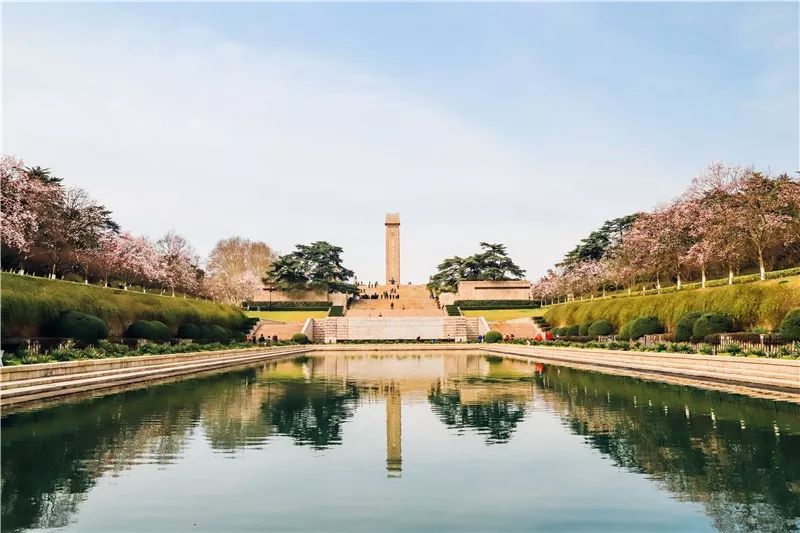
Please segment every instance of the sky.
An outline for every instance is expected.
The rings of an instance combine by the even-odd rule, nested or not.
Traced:
[[[481,241],[502,242],[533,281],[604,220],[651,208],[680,194],[693,177],[714,160],[792,173],[800,168],[800,3],[780,3],[274,4],[2,4],[2,151],[51,169],[68,185],[81,186],[111,210],[123,229],[157,238],[171,229],[186,236],[204,257],[219,239],[235,235],[267,242],[281,254],[298,244],[324,239],[344,248],[344,262],[362,280],[384,280],[384,213],[401,213],[401,282],[424,283],[444,257],[475,253]]]

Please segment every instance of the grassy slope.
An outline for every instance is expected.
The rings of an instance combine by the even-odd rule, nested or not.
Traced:
[[[98,316],[108,323],[113,335],[121,335],[128,324],[138,319],[159,320],[169,325],[174,332],[180,323],[215,324],[230,328],[238,327],[244,321],[244,313],[237,307],[205,301],[178,298],[84,285],[77,283],[16,275],[4,272],[0,277],[2,284],[0,295],[2,306],[2,325],[4,337],[42,336],[47,323],[63,311],[74,310]]]
[[[646,315],[657,315],[672,332],[677,320],[687,312],[694,311],[723,313],[731,317],[741,329],[746,330],[759,325],[775,331],[788,310],[800,307],[800,278],[775,280],[657,295],[635,296],[589,302],[576,302],[544,308],[544,316],[550,324],[557,327],[582,323],[586,320],[604,318],[612,321],[617,328],[631,319]]]
[[[542,316],[545,310],[540,309],[496,309],[494,310],[465,310],[461,312],[465,316],[484,316],[487,321],[502,321],[525,317]]]
[[[327,316],[328,311],[306,311],[301,310],[297,311],[245,311],[247,316],[263,319],[274,320],[284,322],[303,322],[308,318],[323,318]]]

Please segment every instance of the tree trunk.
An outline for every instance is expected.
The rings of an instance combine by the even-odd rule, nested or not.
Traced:
[[[728,280],[728,284],[731,285],[733,284],[734,274],[734,272],[733,265],[729,265]]]
[[[174,299],[175,295],[175,290],[173,286],[172,291],[172,296]]]
[[[763,251],[759,249],[758,256],[759,262],[760,276],[760,280],[765,280],[765,269],[763,255]]]
[[[658,294],[661,290],[660,276],[657,276],[656,286]]]
[[[706,273],[705,266],[701,266],[701,288],[706,288]]]
[[[680,290],[682,285],[681,284],[681,277],[680,272],[678,272],[676,282],[677,290]]]

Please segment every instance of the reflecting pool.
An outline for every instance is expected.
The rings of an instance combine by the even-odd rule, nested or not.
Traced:
[[[118,531],[528,531],[532,530],[673,531],[784,531],[800,527],[800,406],[594,373],[513,358],[442,352],[407,356],[339,355],[287,358],[214,375],[11,414],[2,419],[2,531]]]

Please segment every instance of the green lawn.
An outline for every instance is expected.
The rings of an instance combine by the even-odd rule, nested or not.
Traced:
[[[542,309],[496,309],[492,310],[463,310],[463,316],[484,316],[487,321],[502,321],[519,318],[538,316],[542,316],[544,312]]]
[[[303,322],[308,318],[323,318],[327,316],[327,311],[317,311],[298,310],[294,311],[244,311],[248,317],[253,317],[284,322]]]

